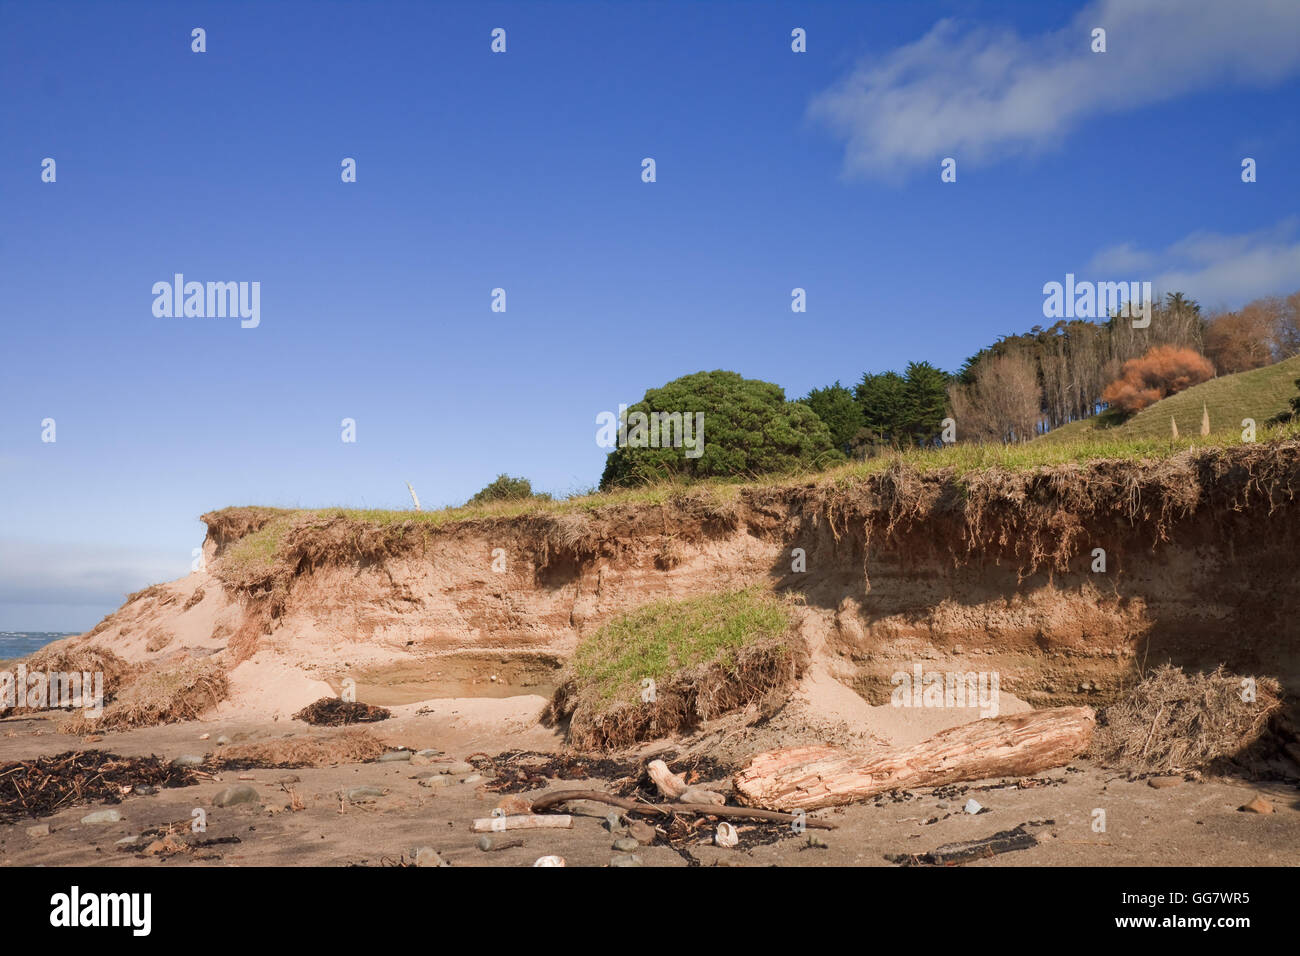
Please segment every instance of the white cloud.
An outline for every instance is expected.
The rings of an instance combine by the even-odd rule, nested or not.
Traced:
[[[1292,0],[1099,0],[1087,6],[1062,30],[1029,37],[942,20],[922,38],[878,58],[863,60],[846,79],[815,97],[808,112],[846,139],[845,171],[890,178],[906,168],[951,156],[965,162],[987,161],[998,156],[1061,146],[1069,132],[1090,116],[1127,111],[1209,87],[1268,85],[1300,69],[1300,4]],[[1094,55],[1089,46],[1093,27],[1107,30],[1107,53]]]
[[[1120,279],[1152,281],[1154,289],[1164,292],[1181,291],[1208,307],[1224,306],[1235,307],[1262,296],[1300,291],[1300,240],[1297,236],[1298,221],[1292,217],[1274,227],[1256,232],[1230,235],[1203,231],[1193,233],[1172,243],[1163,250],[1147,251],[1126,243],[1102,250],[1095,255],[1088,266],[1089,275],[1111,281]]]

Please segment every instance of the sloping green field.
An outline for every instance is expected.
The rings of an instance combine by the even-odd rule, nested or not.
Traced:
[[[1260,429],[1269,418],[1289,409],[1290,399],[1299,394],[1295,382],[1300,376],[1300,355],[1271,366],[1216,378],[1164,399],[1138,413],[1122,424],[1114,425],[1109,415],[1103,415],[1062,426],[1034,441],[1045,443],[1072,441],[1102,434],[1125,439],[1167,438],[1171,436],[1171,415],[1182,438],[1200,435],[1203,409],[1208,410],[1212,433],[1241,432],[1243,419],[1251,418]]]

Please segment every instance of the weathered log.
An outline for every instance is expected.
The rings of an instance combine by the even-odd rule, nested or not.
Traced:
[[[760,754],[733,777],[737,798],[744,804],[776,810],[808,810],[851,803],[894,789],[938,785],[1003,776],[1024,776],[1062,765],[1087,750],[1095,724],[1095,712],[1089,707],[1066,707],[981,719],[942,732],[910,747],[856,754],[825,746],[789,748]]]

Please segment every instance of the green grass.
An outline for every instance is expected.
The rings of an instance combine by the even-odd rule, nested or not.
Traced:
[[[1035,440],[1032,444],[1069,444],[1101,435],[1109,435],[1117,439],[1169,439],[1171,435],[1171,417],[1177,422],[1180,437],[1200,436],[1203,407],[1209,412],[1212,434],[1239,437],[1243,419],[1252,418],[1260,430],[1268,419],[1289,409],[1289,400],[1297,394],[1295,380],[1300,377],[1300,355],[1271,366],[1213,379],[1157,402],[1117,426],[1111,416],[1103,415],[1065,425]]]
[[[783,635],[791,622],[791,609],[785,601],[767,591],[754,587],[740,591],[710,595],[679,602],[668,601],[647,605],[610,622],[578,645],[570,667],[582,693],[604,704],[638,701],[646,677],[662,683],[683,670],[716,663],[726,666],[740,648]]]

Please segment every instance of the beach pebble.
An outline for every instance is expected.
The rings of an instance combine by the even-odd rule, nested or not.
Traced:
[[[413,766],[430,766],[434,761],[434,757],[426,755],[421,752],[416,752],[410,756],[410,764]]]
[[[605,825],[608,831],[612,834],[616,833],[622,828],[623,822],[621,816],[616,812],[610,812],[605,818]]]
[[[448,777],[440,774],[436,774],[426,777],[421,777],[418,781],[420,786],[432,788],[439,788],[447,786],[450,781]]]
[[[472,765],[462,760],[457,762],[453,762],[443,765],[440,769],[442,773],[454,775],[471,773],[475,770]]]
[[[650,845],[655,842],[657,835],[654,827],[642,821],[635,820],[628,823],[627,829],[628,835],[643,845]]]
[[[208,732],[200,735],[198,739],[202,741],[203,740],[208,740],[211,736]]]
[[[378,758],[378,762],[385,762],[408,761],[412,759],[412,752],[408,750],[399,750],[395,751],[390,751],[383,754]]]
[[[288,774],[277,778],[277,783],[281,785],[286,785],[300,782],[300,777],[295,774]]]
[[[414,862],[417,867],[438,867],[446,865],[439,854],[432,848],[427,846],[418,848],[414,852]]]
[[[102,810],[87,815],[81,818],[81,824],[107,824],[120,822],[122,819],[120,812],[116,810]]]
[[[1148,785],[1153,788],[1162,789],[1173,787],[1178,785],[1183,782],[1182,778],[1177,776],[1165,776],[1163,777],[1153,777],[1148,779]]]
[[[370,785],[364,785],[346,789],[344,793],[345,798],[352,803],[370,802],[385,795],[388,791],[384,788]]]
[[[28,835],[33,838],[38,838],[45,837],[50,835],[50,829],[47,823],[39,825],[28,827],[26,831]]]
[[[633,838],[629,837],[623,837],[614,841],[612,848],[622,853],[632,853],[640,848],[640,842]]]
[[[610,862],[610,867],[639,867],[643,866],[643,862],[639,856],[628,854],[621,854],[613,857]]]
[[[154,795],[159,792],[159,788],[155,786],[147,784],[139,784],[134,787],[132,792],[138,795]]]
[[[186,768],[198,767],[202,765],[205,759],[203,755],[185,754],[177,757],[171,761],[171,766]]]
[[[230,738],[223,734],[218,736],[215,742],[217,746],[225,746],[230,744],[231,742]]]
[[[213,798],[213,806],[224,807],[247,803],[255,803],[260,801],[259,795],[253,787],[244,784],[225,788]]]

